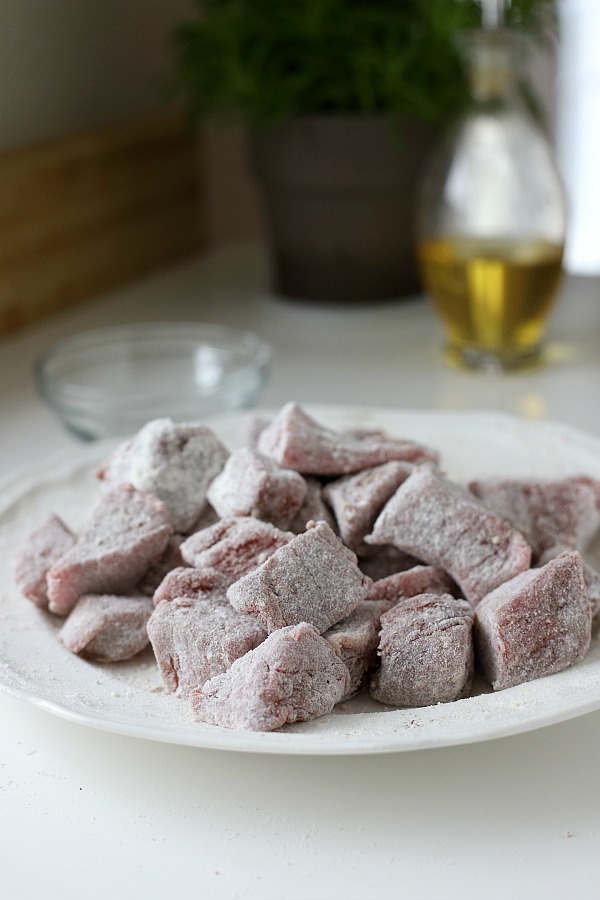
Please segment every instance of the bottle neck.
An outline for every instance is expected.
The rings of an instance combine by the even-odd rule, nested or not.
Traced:
[[[505,29],[482,29],[462,33],[457,40],[465,61],[472,98],[479,103],[499,101],[513,97],[516,93],[522,66],[523,51],[527,44],[527,39],[520,33]]]

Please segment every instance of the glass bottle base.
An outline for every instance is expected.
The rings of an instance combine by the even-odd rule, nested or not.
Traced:
[[[496,352],[472,347],[458,347],[447,343],[444,349],[443,354],[444,361],[452,367],[490,373],[497,373],[521,371],[537,368],[543,364],[544,360],[541,344],[519,352],[500,351]]]

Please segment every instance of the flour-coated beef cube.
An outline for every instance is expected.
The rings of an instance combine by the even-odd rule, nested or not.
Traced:
[[[309,475],[304,478],[307,490],[302,506],[290,524],[289,529],[296,534],[304,532],[309,521],[326,521],[333,530],[337,532],[337,525],[333,514],[329,506],[324,499],[323,484],[318,478]]]
[[[227,517],[187,538],[180,548],[185,561],[196,568],[216,568],[233,582],[259,566],[280,547],[284,545],[294,538],[293,532],[285,532],[268,523],[252,517]]]
[[[593,618],[596,618],[600,613],[600,573],[582,558],[582,566],[588,599],[591,605]],[[543,552],[536,561],[536,566],[541,567],[570,549],[566,547],[553,547]]]
[[[207,498],[220,517],[249,516],[267,521],[282,529],[287,529],[302,506],[307,489],[304,479],[296,472],[283,468],[272,460],[249,448],[242,448],[233,452],[220,473],[208,487]]]
[[[467,490],[440,475],[429,466],[425,465],[416,468],[387,503],[376,522],[371,536],[366,537],[367,543],[391,543],[427,563],[441,567],[454,579],[467,599],[474,604],[494,588],[530,566],[531,550],[523,536],[505,521],[489,511]]]
[[[363,428],[358,427],[352,428],[344,429],[342,433],[347,434],[359,440],[376,438],[380,440],[391,440],[390,435],[384,430],[376,428]]]
[[[350,684],[350,675],[347,668],[328,643],[311,624],[300,623],[274,631],[262,644],[236,661],[227,672],[213,678],[190,695],[192,709],[199,720],[233,729],[270,732],[287,724],[307,721],[329,713],[348,691]]]
[[[219,521],[220,517],[207,500],[200,515],[186,534],[182,536],[184,538],[199,531],[209,527]]]
[[[361,690],[365,683],[368,674],[376,663],[382,614],[389,609],[389,603],[377,601],[361,601],[350,615],[326,631],[323,635],[350,672],[351,679],[349,689],[342,699],[347,700]]]
[[[174,569],[184,565],[184,561],[181,554],[181,544],[183,540],[183,536],[179,534],[175,534],[170,538],[165,550],[159,559],[151,565],[142,578],[138,585],[139,592],[148,596],[152,596],[167,574]]]
[[[19,547],[16,554],[14,575],[16,584],[20,591],[37,606],[41,608],[48,608],[47,583],[47,574],[52,565],[66,553],[74,544],[76,539],[73,533],[58,515],[52,514],[27,537]]]
[[[578,475],[576,476],[571,476],[568,480],[586,485],[592,489],[595,495],[597,508],[600,510],[600,479],[594,478],[588,475]]]
[[[345,547],[325,522],[309,523],[306,532],[295,537],[269,557],[259,568],[242,577],[228,589],[227,596],[234,607],[257,617],[270,632],[286,626],[308,621],[322,633],[349,614],[368,593],[373,582],[358,569],[355,555]]]
[[[213,568],[176,567],[166,575],[153,594],[153,602],[155,606],[162,600],[172,600],[178,598],[199,599],[203,598],[227,604],[226,592],[231,580],[221,572]]]
[[[597,489],[591,480],[576,477],[557,480],[511,479],[487,479],[470,482],[469,488],[490,509],[523,533],[531,547],[535,559],[549,548],[560,546],[571,549],[584,550],[600,526]]]
[[[175,424],[168,417],[149,422],[134,436],[122,444],[98,470],[97,476],[111,487],[124,483],[131,484],[138,489],[155,495],[164,502],[175,532],[186,533],[192,528],[205,507],[207,489],[211,481],[221,471],[229,452],[209,427],[196,423]]]
[[[340,535],[345,544],[359,555],[367,553],[370,548],[364,541],[364,536],[370,532],[377,517],[385,504],[411,473],[414,467],[406,463],[392,460],[386,463],[338,479],[327,484],[324,489],[324,495],[334,512]]]
[[[532,536],[531,512],[526,491],[523,490],[523,483],[519,481],[500,479],[472,480],[468,486],[469,491],[487,508],[506,521],[523,534],[529,543]]]
[[[371,679],[371,693],[374,698],[389,705],[404,707],[419,707],[454,701],[468,695],[472,684],[474,668],[474,659],[472,635],[473,609],[467,601],[455,598],[448,594],[422,594],[399,602],[382,616],[379,650],[381,666]]]
[[[138,490],[129,485],[122,485],[103,494],[92,512],[91,518],[79,533],[76,543],[48,571],[48,607],[51,612],[62,615],[68,614],[82,594],[130,594],[147,570],[163,553],[172,534],[172,530],[164,504],[154,496]]]
[[[218,596],[206,595],[196,599],[181,597],[159,602],[148,623],[148,633],[164,684],[168,691],[187,697],[191,690],[204,684],[208,679],[227,670],[234,661],[260,644],[267,636],[266,632],[254,618],[237,612]]]
[[[582,560],[583,566],[583,579],[585,582],[585,587],[592,612],[592,617],[596,620],[600,612],[600,573],[586,562]]]
[[[145,649],[148,645],[147,624],[154,606],[150,598],[142,596],[84,595],[79,600],[65,622],[59,634],[61,641],[71,652],[96,662],[117,662],[131,659]]]
[[[584,579],[588,598],[592,611],[592,617],[596,620],[600,613],[600,573],[590,565],[584,561],[583,564]]]
[[[494,590],[482,600],[475,612],[475,644],[478,661],[487,679],[496,691],[558,672],[582,660],[589,647],[591,636],[592,609],[588,600],[580,554],[571,550],[548,562],[545,566],[522,573]]]
[[[375,582],[396,573],[408,570],[420,564],[420,560],[390,544],[383,545],[372,545],[366,554],[360,556],[358,560],[359,568]]]
[[[334,476],[352,473],[391,460],[414,462],[426,460],[437,461],[437,454],[430,449],[408,440],[364,436],[358,438],[347,432],[334,431],[319,424],[295,403],[288,403],[282,408],[274,419],[260,434],[257,445],[259,451],[275,460],[279,464],[302,473],[324,476]]]
[[[444,570],[435,566],[417,565],[407,570],[396,573],[374,582],[366,601],[386,601],[390,606],[401,600],[424,593],[453,594],[456,590],[456,586]]]

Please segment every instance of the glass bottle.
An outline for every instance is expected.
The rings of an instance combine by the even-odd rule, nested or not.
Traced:
[[[447,340],[445,357],[450,363],[476,369],[512,369],[539,361],[544,329],[560,280],[565,231],[565,198],[549,140],[522,98],[520,61],[527,58],[528,40],[521,32],[503,28],[474,30],[460,36],[460,46],[466,61],[470,87],[470,103],[446,136],[424,177],[418,221],[418,254],[424,285],[441,317]]]

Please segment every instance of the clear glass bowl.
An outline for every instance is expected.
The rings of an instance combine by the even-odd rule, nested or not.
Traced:
[[[42,355],[36,365],[36,378],[40,393],[68,430],[81,439],[90,440],[131,434],[151,419],[168,416],[175,421],[198,420],[217,413],[249,408],[256,404],[267,379],[271,356],[271,347],[255,334],[222,326],[189,322],[136,324],[86,331],[59,341]]]

